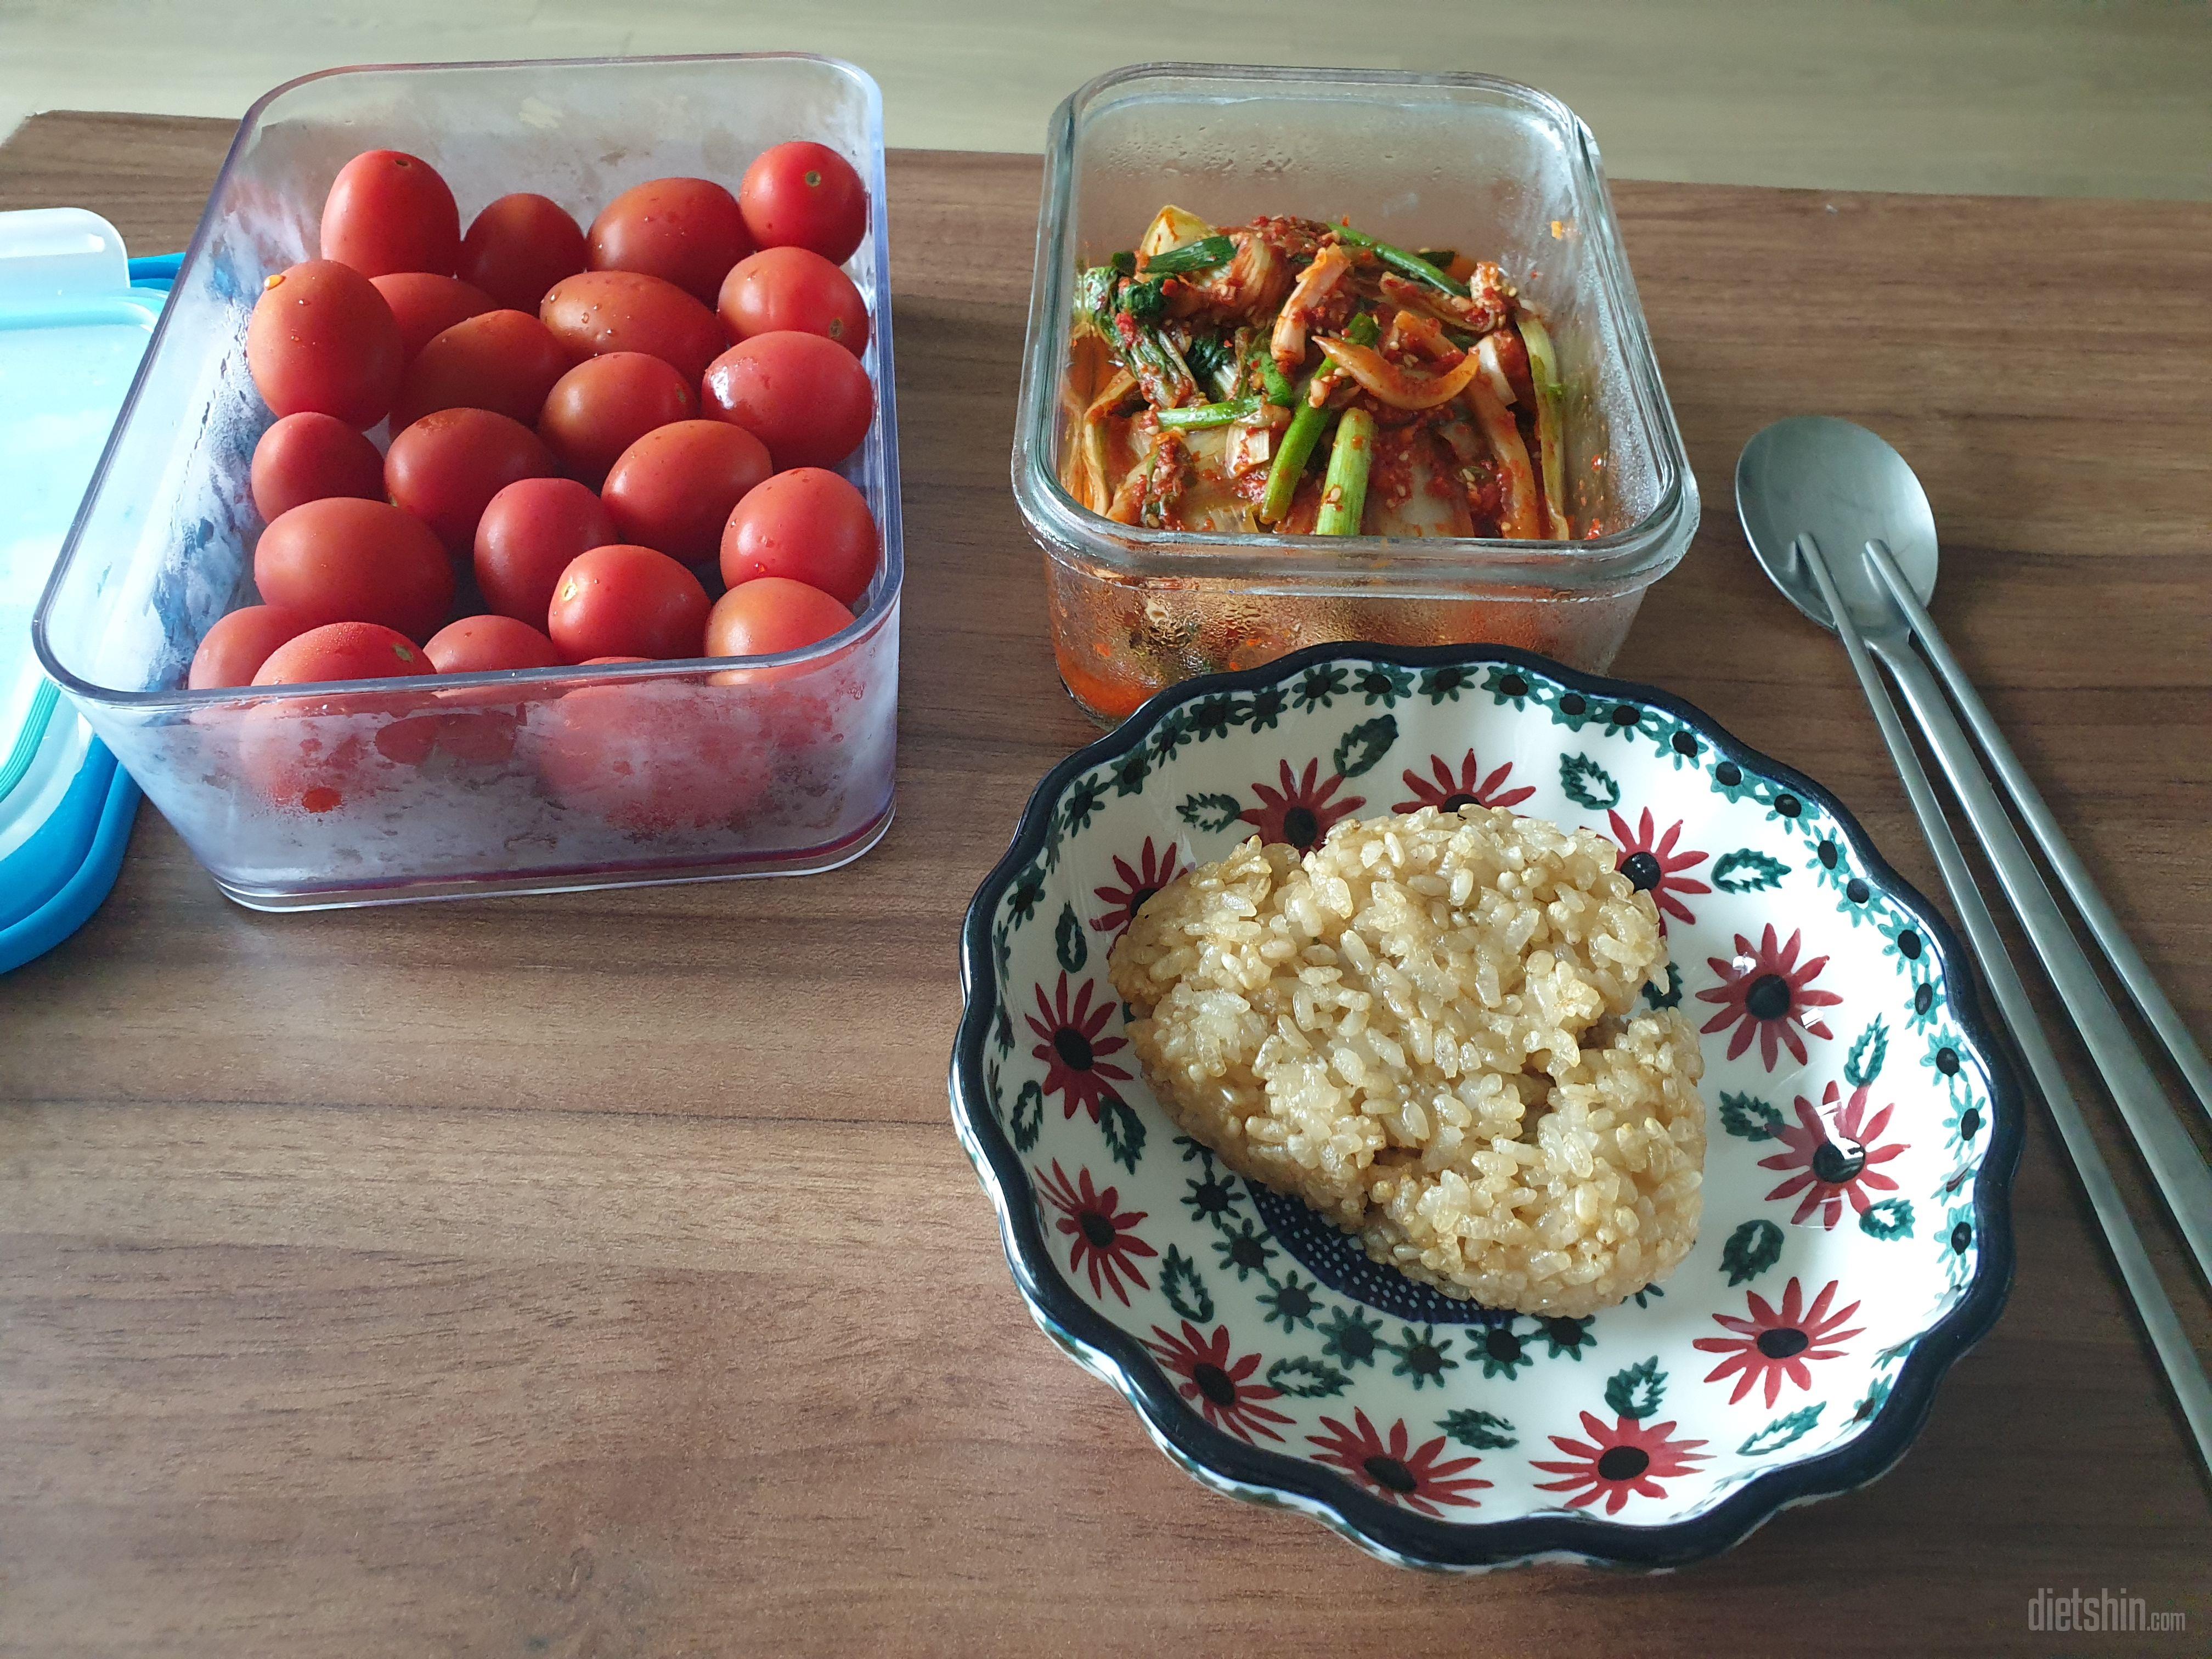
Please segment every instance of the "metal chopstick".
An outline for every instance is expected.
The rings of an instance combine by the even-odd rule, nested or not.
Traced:
[[[2205,1113],[2212,1116],[2212,1066],[2172,1005],[2064,835],[1933,621],[1899,570],[1886,544],[1877,539],[1866,544],[1868,561],[1906,618],[1924,655],[1935,670],[2005,790],[2136,1005],[2163,1043]]]
[[[1824,556],[1812,536],[1799,536],[1794,551],[1806,562],[1841,638],[1993,996],[2035,1081],[2070,1158],[2208,1471],[2212,1471],[2212,1387],[2185,1332],[2035,1015],[2031,1001],[1856,623],[1839,595]]]
[[[1881,628],[1869,647],[1881,659],[1948,781],[2005,896],[2087,1048],[2147,1168],[2206,1279],[2212,1282],[2212,1174],[2018,832],[1928,662],[1914,647],[1900,611],[1894,629]]]

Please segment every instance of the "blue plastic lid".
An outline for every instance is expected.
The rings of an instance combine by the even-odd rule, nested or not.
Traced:
[[[113,227],[84,210],[58,209],[0,214],[0,973],[41,954],[82,924],[112,888],[135,813],[137,790],[40,667],[31,648],[29,621],[143,356],[175,262],[148,260],[135,270]]]

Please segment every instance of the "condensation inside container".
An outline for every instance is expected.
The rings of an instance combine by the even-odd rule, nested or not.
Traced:
[[[251,902],[325,890],[374,896],[374,890],[541,876],[573,878],[782,860],[798,848],[822,855],[863,840],[886,816],[895,763],[896,607],[871,635],[805,674],[741,669],[542,690],[472,688],[424,696],[413,689],[187,711],[107,734],[125,764],[160,778],[161,809],[196,846],[219,849],[208,861],[228,889]]]
[[[1355,580],[1319,592],[1310,588],[1255,589],[1245,583],[1195,579],[1139,583],[1122,581],[1060,559],[1048,557],[1048,612],[1057,666],[1070,694],[1095,720],[1111,726],[1157,691],[1196,675],[1252,669],[1308,647],[1348,641],[1416,647],[1480,643],[1512,645],[1595,673],[1607,669],[1642,601],[1643,587],[1591,594],[1500,590],[1408,597],[1385,581],[1367,591]]]
[[[1392,82],[1386,99],[1358,82],[1266,85],[1156,73],[1123,88],[1107,88],[1082,112],[1075,137],[1075,258],[1087,264],[1133,244],[1163,203],[1172,202],[1216,224],[1237,224],[1266,213],[1349,221],[1369,234],[1412,247],[1447,247],[1498,262],[1548,323],[1561,356],[1569,512],[1578,538],[1631,529],[1654,509],[1660,490],[1653,436],[1641,419],[1604,268],[1582,234],[1593,209],[1577,172],[1573,129],[1534,104],[1491,88]]]

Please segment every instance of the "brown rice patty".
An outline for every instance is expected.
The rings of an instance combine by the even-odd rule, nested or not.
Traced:
[[[1705,1143],[1701,1059],[1692,1028],[1676,1011],[1635,1012],[1638,992],[1667,960],[1654,903],[1616,872],[1617,849],[1598,834],[1473,806],[1343,823],[1310,854],[1249,840],[1220,861],[1188,871],[1150,900],[1110,954],[1112,983],[1136,1014],[1127,1035],[1152,1087],[1175,1122],[1237,1171],[1301,1200],[1361,1239],[1369,1255],[1453,1296],[1535,1315],[1579,1316],[1620,1301],[1673,1269],[1696,1241]]]

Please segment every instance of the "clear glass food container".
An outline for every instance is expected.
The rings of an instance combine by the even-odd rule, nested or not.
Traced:
[[[1656,365],[1590,134],[1569,108],[1541,91],[1484,76],[1164,64],[1129,67],[1093,80],[1060,106],[1051,127],[1012,471],[1015,493],[1029,531],[1046,554],[1051,629],[1062,678],[1085,711],[1110,724],[1163,686],[1201,672],[1250,667],[1310,644],[1349,640],[1406,644],[1508,642],[1593,672],[1609,666],[1649,586],[1680,559],[1699,521],[1698,495]],[[1340,221],[1402,246],[1447,246],[1498,262],[1550,328],[1566,388],[1563,439],[1571,541],[1221,535],[1127,526],[1080,507],[1060,481],[1074,275],[1134,242],[1168,202],[1222,226],[1269,214]]]
[[[849,64],[796,54],[342,69],[288,83],[260,100],[241,125],[133,388],[33,622],[40,661],[234,900],[269,909],[825,870],[864,853],[887,829],[892,809],[899,597],[902,571],[880,95],[873,81]],[[271,419],[246,374],[244,329],[264,276],[313,254],[323,196],[338,168],[359,150],[393,147],[426,157],[453,186],[465,222],[495,196],[526,189],[553,197],[585,222],[617,192],[654,177],[696,174],[735,185],[755,155],[791,137],[825,142],[854,161],[872,196],[869,237],[847,265],[873,319],[865,362],[878,394],[873,425],[843,471],[863,490],[883,535],[883,562],[849,629],[811,649],[772,658],[445,676],[270,691],[182,690],[191,654],[210,624],[252,593],[252,548],[261,528],[247,486],[252,451]]]

